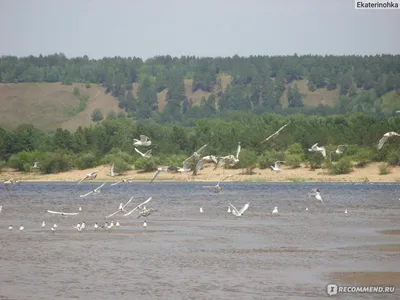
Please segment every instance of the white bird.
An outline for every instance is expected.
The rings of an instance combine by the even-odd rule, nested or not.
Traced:
[[[79,207],[78,211],[82,211],[82,207]]]
[[[85,222],[82,222],[81,227],[81,229],[85,229],[86,227],[86,226]]]
[[[129,177],[131,178],[126,178],[112,184],[109,186],[113,186],[121,183],[131,183],[129,182],[135,178],[136,177]]]
[[[318,143],[314,144],[310,149],[307,149],[311,152],[320,152],[323,156],[325,159],[326,155],[326,151],[324,146],[318,147]]]
[[[280,164],[285,162],[283,161],[276,161],[274,166],[271,166],[272,171],[278,172],[282,171],[280,169]]]
[[[285,128],[288,124],[286,124],[283,126],[277,131],[268,137],[264,140],[263,139],[262,143],[267,141],[272,138],[278,135],[281,130]]]
[[[4,180],[4,185],[7,190],[9,190],[9,185],[15,185],[15,181],[13,178],[5,181]]]
[[[39,168],[38,164],[40,163],[38,162],[34,162],[34,166],[32,166],[32,168],[37,169]]]
[[[308,208],[306,208],[306,211],[308,211]]]
[[[177,171],[181,173],[191,172],[190,171],[192,170],[189,168],[188,159],[187,159],[183,161],[183,167],[179,167]]]
[[[149,150],[144,153],[143,153],[136,148],[134,148],[136,152],[140,154],[140,155],[145,158],[149,158],[152,156],[151,152],[152,154],[152,149]]]
[[[72,213],[60,212],[49,210],[46,211],[49,213],[62,215],[60,216],[70,216],[77,215],[80,213],[78,212]]]
[[[145,209],[145,208],[141,211],[140,211],[137,217],[138,218],[140,218],[142,216],[146,217],[150,215],[153,212],[158,210],[154,210],[153,208]]]
[[[347,145],[338,145],[337,149],[335,151],[336,154],[343,154],[343,151],[346,146],[347,148]]]
[[[52,226],[51,231],[54,232],[55,230],[54,226],[53,228]]]
[[[194,158],[196,162],[197,161],[200,159],[200,152],[209,144],[205,144],[192,154],[188,159]]]
[[[215,189],[215,193],[218,193],[222,191],[222,188],[220,187],[220,183],[226,179],[235,175],[231,174],[221,178],[219,182],[218,181],[217,185],[213,186],[203,186],[203,188],[213,188]]]
[[[144,221],[143,226],[145,229],[147,226],[147,225],[146,221]]]
[[[115,225],[117,227],[121,226],[120,225],[119,221],[118,219]]]
[[[119,209],[117,211],[105,217],[108,218],[109,218],[120,212],[125,212],[125,208],[133,199],[133,195],[125,204],[121,203],[120,202]]]
[[[0,212],[2,212],[2,205],[0,205]]]
[[[134,212],[135,211],[142,208],[142,206],[143,206],[152,200],[152,197],[149,197],[147,200],[141,203],[134,208],[130,211],[128,213],[124,214],[124,216],[128,216]]]
[[[99,226],[98,225],[97,221],[94,225],[94,230],[97,231]]]
[[[229,203],[232,208],[232,214],[236,216],[242,216],[245,211],[249,208],[249,202],[247,203],[239,210],[238,210],[230,203]]]
[[[218,169],[217,168],[225,166],[231,159],[231,155],[227,155],[229,156],[220,157],[216,158],[218,159],[218,163],[215,165],[214,170]]]
[[[388,132],[384,134],[382,138],[379,140],[378,144],[377,149],[380,150],[388,139],[391,137],[396,136],[400,136],[400,134],[392,131],[393,132]]]
[[[151,183],[156,179],[160,172],[167,172],[169,168],[169,166],[161,166],[163,167],[158,167],[157,171],[154,173],[152,178],[150,182]]]
[[[9,225],[8,229],[11,230],[13,229],[13,226],[11,225]]]
[[[19,229],[21,231],[23,231],[25,227],[22,225],[21,225]]]
[[[230,166],[232,166],[236,165],[239,161],[239,156],[241,149],[241,144],[239,141],[237,149],[236,156],[232,155],[221,157],[217,158],[219,159],[218,162],[214,168],[214,170],[220,167],[224,167],[228,162]]]
[[[43,221],[41,226],[43,229],[46,225],[45,221]]]
[[[107,175],[113,177],[115,176],[114,171],[114,164],[112,164],[112,166],[110,168],[109,173],[108,171]]]
[[[76,226],[72,227],[78,230],[79,232],[81,229],[81,224],[78,222]]]
[[[239,161],[239,156],[241,149],[241,144],[239,141],[237,149],[236,156],[232,156],[231,154],[231,159],[230,166],[232,166],[236,165]]]
[[[96,194],[98,194],[99,193],[101,188],[107,183],[105,182],[93,190],[83,195],[80,195],[80,197],[85,197],[93,193]]]
[[[321,196],[319,190],[317,193],[316,191],[315,198],[323,203],[324,203]]]
[[[113,228],[114,226],[114,222],[112,220],[109,227],[109,228]]]
[[[345,213],[346,215],[348,212],[346,208]]]
[[[148,137],[144,135],[140,135],[140,140],[136,139],[134,139],[134,146],[150,146],[151,144],[151,142]]]
[[[194,170],[193,175],[197,175],[198,173],[203,167],[206,163],[213,163],[217,164],[218,162],[217,158],[215,156],[211,155],[207,156],[205,156],[200,159],[197,163]]]
[[[200,207],[200,213],[203,213],[203,209],[204,208]]]
[[[278,207],[274,207],[273,212],[272,210],[272,214],[278,214]]]
[[[77,183],[79,184],[85,180],[87,179],[88,180],[92,180],[96,178],[97,177],[97,173],[100,171],[96,171],[89,173],[82,179]]]
[[[55,225],[54,223],[53,228],[57,228],[58,227],[56,223]]]
[[[231,213],[231,207],[229,205],[228,208],[227,213]]]

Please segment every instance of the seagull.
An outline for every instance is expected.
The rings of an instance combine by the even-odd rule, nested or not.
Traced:
[[[13,226],[11,225],[9,225],[8,229],[11,230],[13,229]]]
[[[97,231],[99,226],[98,225],[97,221],[94,225],[94,230]]]
[[[197,175],[198,173],[203,167],[206,163],[213,163],[217,164],[218,162],[216,157],[212,155],[208,155],[210,156],[205,156],[200,159],[197,163],[194,170],[193,175]]]
[[[219,157],[218,158],[218,163],[215,165],[214,170],[218,169],[217,168],[225,166],[231,158],[230,154],[229,156]]]
[[[134,145],[137,146],[150,146],[151,144],[151,142],[148,137],[144,135],[140,135],[140,140],[136,139],[134,139]]]
[[[139,213],[137,217],[138,218],[140,218],[142,216],[146,217],[150,215],[153,212],[158,210],[154,210],[153,208],[148,208],[150,209],[144,209],[140,212]]]
[[[54,226],[53,228],[52,226],[51,231],[54,232],[55,230]]]
[[[230,177],[235,176],[231,174],[221,178],[219,182],[218,181],[217,185],[213,186],[203,186],[203,188],[213,188],[215,189],[215,193],[218,193],[222,191],[222,188],[220,187],[220,183],[226,179]]]
[[[262,143],[267,141],[272,138],[278,135],[281,130],[285,128],[288,124],[286,124],[283,126],[277,131],[268,137],[264,140],[263,139]]]
[[[53,228],[57,228],[58,227],[56,223],[55,225],[54,223]]]
[[[0,205],[0,213],[2,210],[2,205]]]
[[[82,211],[82,207],[79,207],[78,211]]]
[[[308,211],[308,208],[306,208],[306,211]]]
[[[391,137],[396,136],[400,136],[400,134],[392,131],[393,132],[388,132],[384,134],[382,138],[379,140],[378,144],[377,149],[380,150],[388,139]]]
[[[41,226],[43,229],[46,225],[45,221],[43,221]]]
[[[81,224],[78,222],[76,226],[72,227],[78,230],[79,231],[81,231]]]
[[[78,212],[72,213],[60,212],[49,210],[46,211],[49,213],[62,215],[60,216],[70,216],[77,215],[80,213]]]
[[[146,158],[150,158],[152,156],[151,151],[152,153],[152,149],[148,150],[147,152],[143,153],[136,148],[134,148],[136,152],[140,154],[142,157]]]
[[[81,227],[81,229],[85,229],[86,227],[86,226],[85,222],[82,222]]]
[[[108,218],[109,218],[120,212],[125,212],[125,208],[133,199],[133,197],[131,197],[125,204],[121,203],[120,202],[119,209],[117,211],[105,217]]]
[[[232,156],[231,154],[231,161],[230,166],[232,166],[236,165],[239,161],[239,154],[241,150],[241,146],[239,141],[237,149],[236,156]]]
[[[249,202],[245,204],[239,211],[230,203],[229,203],[232,208],[232,214],[236,216],[242,216],[245,211],[249,208]]]
[[[200,213],[203,213],[204,212],[202,207],[200,207]]]
[[[113,177],[115,176],[114,171],[114,164],[112,164],[112,166],[110,168],[109,173],[108,171],[107,175]]]
[[[188,159],[194,158],[196,162],[197,161],[200,159],[200,152],[209,144],[205,144],[192,154]]]
[[[9,185],[13,185],[15,184],[15,180],[14,179],[11,179],[4,181],[4,185],[7,190],[9,190]]]
[[[236,165],[239,161],[239,156],[241,149],[241,145],[239,141],[237,149],[236,156],[232,155],[225,156],[223,157],[219,157],[218,163],[216,165],[214,169],[214,170],[218,168],[219,167],[225,166],[228,163],[232,166]]]
[[[314,144],[310,149],[307,149],[311,152],[321,152],[321,153],[325,158],[326,156],[326,151],[324,146],[318,147],[318,143]]]
[[[89,173],[82,179],[77,183],[79,184],[85,180],[88,179],[88,180],[92,180],[96,178],[97,177],[97,173],[100,171],[96,171]]]
[[[22,225],[21,225],[19,229],[21,231],[23,231],[25,227]]]
[[[348,146],[349,145],[339,145],[335,151],[336,154],[343,154],[343,152],[344,148]]]
[[[152,178],[150,182],[151,184],[159,174],[159,173],[163,171],[166,172],[168,171],[169,166],[161,166],[163,167],[159,167],[155,173],[154,173]]]
[[[128,216],[138,209],[141,209],[142,207],[143,206],[152,200],[152,197],[149,197],[147,200],[141,203],[134,208],[130,211],[128,213],[124,214],[124,216]]]
[[[144,221],[143,226],[145,229],[147,226],[147,225],[146,221]]]
[[[231,213],[231,207],[229,205],[228,208],[227,212],[228,214]]]
[[[135,178],[136,177],[133,177],[129,178],[123,179],[110,185],[111,186],[113,186],[121,183],[125,183],[129,182]]]
[[[271,166],[272,171],[278,172],[282,171],[280,169],[280,164],[285,162],[283,161],[276,161],[275,164],[275,166]]]
[[[345,213],[346,215],[348,212],[346,208]]]
[[[93,193],[96,194],[98,194],[99,193],[101,188],[107,183],[105,181],[104,183],[100,185],[100,186],[93,190],[83,195],[80,195],[80,197],[85,197]]]
[[[117,227],[121,226],[120,225],[119,221],[118,219],[115,225]]]
[[[278,214],[278,207],[274,207],[273,212],[272,210],[272,214]]]
[[[179,167],[177,171],[181,173],[191,172],[190,171],[192,170],[189,168],[188,161],[189,158],[187,159],[183,162],[183,167]]]
[[[40,163],[38,162],[34,162],[34,166],[31,167],[34,169],[38,169],[39,168],[38,164]]]

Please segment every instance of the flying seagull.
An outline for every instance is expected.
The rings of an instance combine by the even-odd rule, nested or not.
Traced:
[[[391,137],[396,136],[400,136],[400,134],[392,131],[393,132],[388,132],[384,134],[382,138],[379,140],[378,144],[377,149],[380,150],[388,139]]]
[[[131,178],[126,178],[112,184],[109,186],[113,186],[121,183],[131,183],[129,182],[135,178],[136,177],[129,177]]]
[[[125,204],[121,203],[120,202],[119,209],[117,211],[105,217],[108,218],[109,218],[120,212],[125,212],[125,208],[133,199],[133,197],[131,197]]]
[[[60,212],[49,210],[46,211],[49,213],[62,215],[60,216],[72,216],[80,214],[78,213],[80,212],[70,213],[64,212]]]
[[[262,143],[267,141],[272,138],[278,135],[280,131],[284,129],[288,124],[288,123],[283,126],[277,131],[268,137],[264,140],[263,139]]]
[[[40,163],[38,162],[34,162],[34,166],[32,166],[32,168],[37,169],[39,168],[38,164]]]
[[[192,154],[188,159],[194,158],[197,162],[200,158],[200,152],[209,144],[205,144]]]
[[[150,146],[151,144],[151,142],[148,137],[144,135],[140,135],[140,140],[136,139],[134,139],[134,146]]]
[[[85,180],[88,179],[88,180],[92,180],[96,178],[97,177],[97,173],[100,171],[94,171],[90,173],[89,173],[82,179],[77,183],[79,184]]]
[[[325,159],[326,155],[326,151],[324,146],[318,147],[318,143],[314,144],[310,149],[307,149],[311,152],[320,152],[323,156]]]
[[[141,216],[145,217],[149,216],[152,212],[158,211],[153,209],[154,208],[150,208],[148,209],[144,209],[141,211],[139,213],[137,217],[138,218],[142,217]]]
[[[142,206],[143,206],[152,200],[152,197],[149,197],[147,200],[141,203],[134,208],[130,211],[128,213],[124,214],[124,216],[128,216],[134,212],[135,211],[142,208]]]
[[[168,171],[169,167],[170,166],[161,166],[163,167],[159,167],[155,173],[154,173],[152,178],[150,182],[151,184],[154,181],[159,174],[159,173],[163,171],[166,172]]]
[[[188,161],[189,159],[188,157],[183,163],[183,167],[179,167],[177,171],[181,173],[184,173],[189,172],[192,170],[189,167]]]
[[[114,171],[114,164],[112,164],[112,166],[110,168],[109,173],[108,171],[107,175],[113,177],[115,176]]]
[[[146,158],[150,158],[152,156],[151,151],[152,153],[152,149],[149,150],[144,153],[143,153],[136,148],[134,148],[136,152],[140,154],[142,157]]]
[[[232,175],[227,175],[229,176],[222,177],[218,183],[216,184],[218,185],[212,186],[203,186],[203,188],[213,188],[215,189],[215,193],[218,193],[222,191],[222,188],[220,186],[221,181],[223,181],[228,178],[234,176]]]
[[[348,146],[349,145],[339,145],[335,151],[336,154],[343,154],[343,152],[344,148]]]
[[[276,161],[274,166],[271,166],[272,171],[278,172],[282,171],[280,169],[280,164],[285,162],[283,161]]]
[[[239,210],[237,210],[230,202],[229,204],[232,208],[232,214],[236,216],[242,216],[245,211],[249,208],[249,202],[247,203]]]
[[[210,163],[214,162],[216,164],[218,163],[217,158],[215,156],[211,155],[207,156],[205,156],[200,159],[197,163],[194,170],[193,175],[197,175],[198,173],[203,167],[206,163]]]
[[[100,185],[100,186],[89,192],[83,195],[80,195],[81,198],[82,196],[82,198],[87,196],[93,193],[96,194],[98,194],[99,193],[101,188],[107,183],[105,181],[104,183]]]

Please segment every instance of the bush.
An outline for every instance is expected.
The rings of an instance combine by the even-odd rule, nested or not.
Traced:
[[[264,169],[269,168],[274,165],[276,161],[283,161],[284,159],[284,153],[275,151],[276,150],[272,150],[270,151],[266,151],[262,154],[264,155],[259,156],[258,161],[258,165],[260,169]]]
[[[136,160],[135,165],[134,165],[136,170],[141,170],[144,172],[151,172],[157,170],[157,164],[154,158],[153,157],[147,158],[146,158],[141,157]]]
[[[396,166],[400,165],[400,153],[392,150],[392,151],[389,152],[387,156],[387,161],[390,166]]]
[[[311,153],[308,157],[308,163],[311,170],[314,170],[318,168],[321,168],[322,164],[324,160],[324,159],[323,155],[319,152],[311,152]]]
[[[300,167],[303,160],[302,159],[302,155],[296,154],[290,154],[289,156],[288,154],[285,160],[286,165],[291,166],[293,168],[298,168]]]
[[[343,158],[341,158],[338,162],[334,164],[330,164],[329,168],[330,174],[335,175],[343,174],[347,174],[351,172],[353,169],[352,163],[350,159],[345,157]]]
[[[80,91],[78,87],[74,87],[74,88],[73,92],[74,96],[79,97],[80,95]]]
[[[93,110],[92,114],[91,118],[92,116],[92,121],[97,122],[103,120],[104,118],[103,114],[100,109],[96,109],[94,110]]]
[[[117,119],[117,115],[114,110],[111,110],[107,115],[107,119],[109,120],[113,120]]]
[[[379,167],[379,174],[382,175],[386,175],[390,173],[390,170],[388,164],[381,164]]]
[[[30,170],[30,166],[33,166],[35,161],[41,161],[45,155],[41,152],[37,150],[33,151],[22,151],[16,154],[13,154],[10,158],[8,162],[8,166],[17,170],[22,171],[29,172]],[[27,168],[27,165],[29,165],[29,168]]]
[[[367,166],[374,158],[375,153],[371,150],[373,149],[360,148],[355,155],[353,155],[352,159],[356,162],[356,166],[357,168],[361,168]]]
[[[253,174],[254,169],[257,165],[257,154],[252,150],[247,149],[243,149],[240,153],[239,159],[240,159],[238,164],[234,167],[238,166],[236,167],[244,169],[244,173],[249,175]]]
[[[48,174],[62,172],[69,170],[72,166],[72,156],[66,153],[54,152],[49,152],[51,153],[46,153],[45,157],[41,160],[39,167],[42,172],[46,174]]]
[[[80,154],[75,160],[75,166],[79,169],[85,169],[92,168],[96,166],[96,156],[92,153],[83,153],[85,154]]]

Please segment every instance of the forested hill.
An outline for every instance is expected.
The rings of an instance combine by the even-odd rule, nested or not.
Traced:
[[[208,118],[232,110],[252,111],[254,113],[273,112],[284,113],[297,112],[310,113],[309,107],[315,109],[310,112],[323,114],[342,113],[352,111],[388,115],[400,108],[400,55],[354,56],[318,56],[314,55],[298,56],[267,56],[200,58],[189,56],[178,58],[167,56],[154,57],[145,61],[139,58],[124,58],[118,57],[95,60],[87,57],[67,58],[63,53],[46,56],[17,58],[10,56],[0,58],[0,80],[3,84],[10,83],[61,83],[67,86],[77,83],[100,84],[106,93],[115,97],[118,101],[118,106],[134,118],[151,118],[163,122],[176,121],[194,118]],[[28,94],[23,101],[30,101]],[[85,103],[80,103],[83,112]]]

